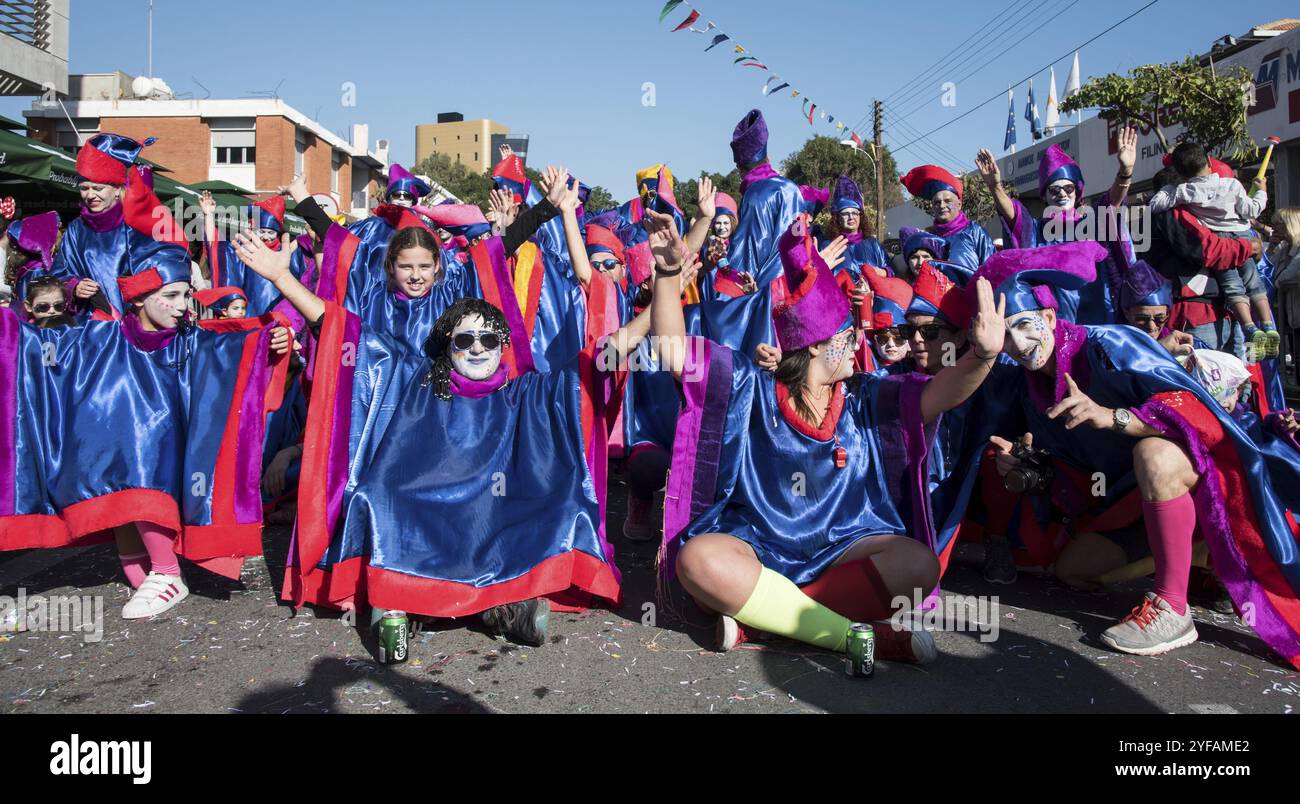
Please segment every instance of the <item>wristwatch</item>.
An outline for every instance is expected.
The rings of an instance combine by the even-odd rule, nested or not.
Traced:
[[[1113,429],[1119,432],[1124,432],[1132,420],[1134,416],[1128,408],[1116,408],[1113,414]]]

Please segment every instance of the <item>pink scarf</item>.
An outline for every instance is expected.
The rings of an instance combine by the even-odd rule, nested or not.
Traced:
[[[485,380],[478,381],[467,378],[453,370],[450,371],[450,391],[458,396],[475,399],[484,397],[500,388],[507,382],[508,374],[505,365],[501,364],[493,375]]]

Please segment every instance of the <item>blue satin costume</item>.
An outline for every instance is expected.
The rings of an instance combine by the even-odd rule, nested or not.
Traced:
[[[160,347],[137,345],[125,330],[129,322],[96,320],[59,329],[39,330],[0,309],[0,384],[14,407],[11,438],[0,437],[0,454],[7,453],[0,481],[12,471],[12,497],[0,500],[0,550],[112,540],[110,528],[141,520],[180,530],[176,551],[194,560],[260,555],[261,509],[259,491],[265,413],[277,405],[284,374],[272,366],[284,362],[267,356],[272,320],[245,319],[216,331],[195,326],[176,333]]]
[[[127,273],[126,258],[126,224],[122,223],[104,232],[95,231],[79,217],[68,225],[54,257],[51,273],[60,278],[88,278],[98,283],[113,309],[120,315],[124,309],[120,291],[116,280]]]
[[[726,405],[719,408],[716,428],[705,425],[710,441],[722,437],[715,468],[696,473],[692,516],[681,537],[682,542],[702,533],[721,532],[749,543],[762,564],[801,585],[813,581],[857,540],[883,534],[914,534],[913,514],[900,505],[908,467],[925,439],[919,419],[919,394],[927,379],[919,375],[858,374],[846,382],[844,405],[832,438],[823,441],[795,430],[778,407],[775,379],[747,357],[715,344],[709,359],[708,377],[701,379]],[[833,459],[837,444],[847,451],[847,466],[837,469]],[[673,474],[681,473],[680,456],[675,456]],[[802,482],[802,493],[792,493],[793,484]]]

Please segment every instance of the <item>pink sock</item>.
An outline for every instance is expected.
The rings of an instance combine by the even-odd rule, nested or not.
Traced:
[[[1142,503],[1146,528],[1155,564],[1155,583],[1154,592],[1166,601],[1180,615],[1187,611],[1187,593],[1192,554],[1192,537],[1196,522],[1195,506],[1189,493],[1171,500]]]
[[[152,523],[136,522],[136,526],[149,556],[152,572],[173,576],[181,576],[178,561],[174,551],[175,531]]]
[[[132,588],[138,588],[146,578],[149,565],[148,552],[119,556],[127,581]]]

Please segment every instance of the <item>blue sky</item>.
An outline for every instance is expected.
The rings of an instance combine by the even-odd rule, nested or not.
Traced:
[[[890,97],[973,34],[972,43],[921,84],[927,92],[887,106],[885,142],[896,149],[1040,69],[1034,78],[1040,114],[1045,114],[1048,61],[1055,58],[1059,93],[1063,87],[1073,48],[1137,9],[1148,0],[984,0],[980,2],[689,0],[660,25],[661,0],[621,0],[617,2],[425,1],[155,0],[153,70],[179,94],[233,98],[279,87],[279,97],[339,133],[355,122],[369,123],[371,138],[388,137],[393,159],[407,165],[413,157],[415,125],[446,111],[490,117],[532,137],[529,164],[563,163],[588,183],[605,185],[621,200],[631,195],[636,169],[665,160],[678,176],[730,169],[730,130],[750,107],[762,108],[769,124],[774,162],[799,146],[810,133],[835,133],[819,119],[811,128],[787,89],[766,98],[759,92],[769,72],[732,65],[736,41],[820,107],[852,125],[868,114],[872,97]],[[1083,78],[1205,51],[1216,38],[1295,13],[1294,3],[1279,0],[1226,3],[1215,0],[1162,0],[1080,52]],[[134,75],[146,73],[146,0],[71,1],[71,72],[124,71]],[[1001,153],[1007,106],[1001,98],[907,150],[895,152],[901,169],[930,161],[970,159],[981,145]],[[669,31],[694,7],[734,40],[704,53],[710,35]],[[1016,86],[1019,145],[1031,142],[1022,113],[1026,87]],[[955,107],[940,105],[941,83],[957,81]],[[0,113],[16,118],[29,100],[2,99]],[[356,84],[356,106],[342,106],[344,82]],[[654,106],[642,105],[644,83],[654,83]],[[857,130],[869,138],[869,119]],[[1006,10],[1001,24],[985,25]]]

